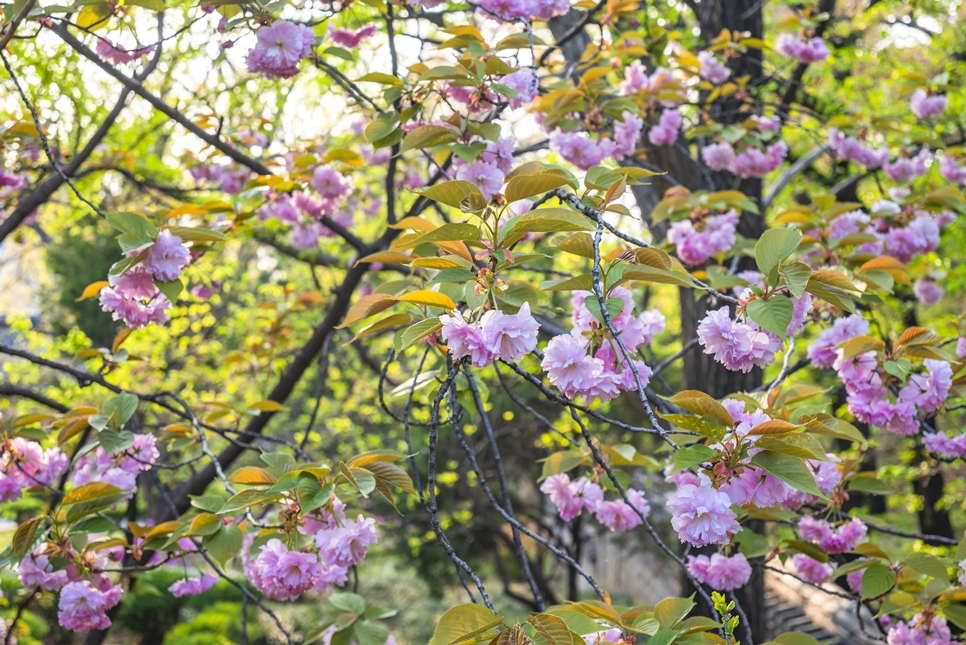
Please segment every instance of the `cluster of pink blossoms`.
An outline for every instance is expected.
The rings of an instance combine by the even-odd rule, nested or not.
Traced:
[[[505,75],[500,80],[501,84],[517,92],[515,96],[510,99],[509,103],[510,109],[516,109],[528,104],[539,94],[539,86],[533,70],[529,68],[522,68],[515,72]]]
[[[129,51],[121,50],[108,41],[103,39],[98,39],[96,47],[96,52],[102,59],[115,65],[126,64],[152,52],[155,48],[153,45],[148,47]]]
[[[72,564],[62,567],[55,568],[50,556],[39,550],[24,558],[19,567],[20,582],[27,588],[38,586],[49,591],[59,591],[58,620],[65,629],[82,632],[110,627],[111,622],[105,613],[120,600],[122,588],[102,573],[85,578],[85,571]],[[96,551],[96,557],[89,564],[91,569],[100,569],[123,561],[123,547],[113,547]],[[70,562],[79,556],[68,542],[63,545],[63,551],[55,554]]]
[[[312,53],[315,37],[311,28],[283,20],[277,20],[268,25],[264,25],[256,31],[257,42],[254,48],[248,53],[247,63],[249,71],[262,74],[270,79],[287,78],[297,75],[299,71],[298,64]]]
[[[711,169],[717,171],[727,171],[744,178],[761,178],[776,169],[784,160],[788,152],[787,144],[780,141],[770,145],[764,150],[754,147],[746,147],[741,153],[736,153],[731,143],[727,141],[707,145],[701,149],[701,156],[707,166]]]
[[[14,173],[6,170],[0,169],[0,199],[6,199],[27,186],[30,181],[26,175]]]
[[[133,253],[146,253],[143,262],[117,276],[109,276],[110,286],[103,288],[98,296],[103,311],[113,312],[113,320],[123,320],[129,328],[138,329],[150,324],[164,324],[169,318],[167,311],[171,306],[170,302],[157,286],[156,281],[169,282],[180,278],[182,270],[190,261],[190,253],[180,237],[171,233],[169,229],[162,229],[153,244],[146,251],[138,251]]]
[[[326,513],[322,521],[308,519],[300,530],[314,537],[319,553],[289,550],[279,538],[273,538],[264,544],[256,557],[245,561],[245,570],[255,587],[267,597],[276,600],[293,600],[311,588],[320,594],[336,586],[343,586],[347,581],[349,568],[364,559],[369,547],[377,541],[374,519],[359,515],[355,521],[346,520],[341,502],[336,501],[333,514]]]
[[[910,108],[913,113],[918,119],[925,120],[937,117],[941,115],[946,111],[948,104],[948,100],[946,96],[942,95],[936,95],[930,96],[923,89],[918,89],[914,92],[910,102]]]
[[[725,213],[709,217],[699,222],[689,219],[676,222],[669,227],[667,234],[668,241],[677,246],[677,256],[686,264],[693,266],[702,264],[713,256],[730,251],[736,243],[736,230],[739,220],[739,214],[733,209]],[[699,229],[695,228],[695,223],[699,224]]]
[[[522,19],[527,20],[534,19],[547,20],[567,13],[570,9],[570,0],[484,0],[479,3],[482,8],[501,19],[511,21]]]
[[[729,472],[716,464],[715,472],[728,479],[715,488],[704,473],[698,475],[686,470],[666,477],[667,481],[677,486],[677,490],[668,500],[668,507],[672,509],[671,523],[682,542],[688,542],[697,547],[713,544],[727,545],[740,526],[732,506],[754,505],[760,509],[780,505],[786,509],[798,509],[817,500],[815,496],[795,490],[773,476],[747,463],[742,463]],[[771,419],[761,410],[747,411],[744,401],[725,399],[721,403],[735,422],[733,434],[753,443],[757,437],[748,434],[753,428]],[[832,456],[828,461],[807,460],[806,464],[814,475],[818,487],[823,495],[831,495],[840,482],[842,476]],[[760,450],[753,447],[748,452],[749,459]]]
[[[329,215],[334,222],[344,227],[351,226],[354,205],[342,202],[352,192],[352,184],[346,177],[328,165],[320,165],[314,171],[309,183],[316,191],[302,190],[289,194],[274,195],[259,208],[256,213],[259,220],[264,221],[274,218],[291,228],[289,235],[290,242],[299,249],[308,249],[316,246],[320,237],[330,237],[336,234],[318,220],[324,215]]]
[[[336,27],[332,24],[327,25],[327,32],[330,39],[336,44],[342,47],[352,49],[359,47],[360,44],[376,33],[377,29],[376,24],[370,24],[356,30]]]
[[[814,37],[807,41],[799,34],[784,33],[779,35],[776,41],[776,49],[783,55],[799,62],[807,64],[824,61],[829,55],[829,51],[823,39],[818,37]]]
[[[896,433],[908,436],[917,433],[920,427],[916,413],[931,413],[939,409],[945,401],[952,383],[952,369],[946,360],[927,359],[923,362],[927,374],[912,374],[894,400],[879,374],[876,353],[872,351],[845,358],[844,350],[839,349],[833,367],[845,385],[850,412],[861,421],[875,425]]]
[[[681,484],[675,493],[670,496],[666,505],[672,509],[671,525],[677,533],[680,540],[699,547],[715,544],[725,545],[730,543],[731,537],[742,529],[731,506],[732,502],[728,494],[702,482]]]
[[[248,168],[235,169],[226,165],[199,165],[191,168],[190,173],[197,184],[206,181],[210,181],[219,184],[220,191],[232,194],[238,193],[245,187],[246,182],[252,177],[252,173]]]
[[[927,276],[918,279],[914,284],[913,288],[914,296],[924,305],[932,305],[937,303],[942,299],[946,292],[944,288],[940,286],[934,278]]]
[[[792,558],[793,564],[801,577],[805,580],[814,584],[821,584],[829,579],[834,570],[831,564],[821,562],[805,554],[797,553]]]
[[[883,169],[890,179],[898,183],[903,183],[911,181],[923,175],[928,171],[927,162],[930,158],[928,150],[924,149],[913,157],[905,158],[899,158],[892,162],[888,162],[883,165]]]
[[[674,78],[671,71],[663,67],[657,67],[652,74],[648,75],[646,67],[640,60],[636,60],[624,68],[624,78],[619,86],[619,93],[623,96],[627,96],[637,94],[643,91],[652,94],[662,94],[660,104],[665,107],[673,107],[682,103],[685,99],[684,90]],[[673,98],[667,95],[677,95],[679,98]]]
[[[961,184],[966,184],[966,166],[960,166],[952,156],[946,155],[942,155],[939,159],[939,163],[940,173],[943,178],[952,183]]]
[[[589,400],[596,398],[605,401],[615,398],[622,391],[637,391],[637,384],[634,373],[614,340],[605,339],[594,353],[587,353],[592,347],[590,336],[603,330],[603,326],[586,306],[587,298],[597,299],[591,292],[576,292],[571,300],[573,308],[572,318],[573,328],[570,333],[556,336],[549,342],[541,366],[547,371],[550,382],[571,399],[579,395]],[[633,298],[631,292],[622,286],[611,291],[610,299],[618,298],[624,301],[622,311],[611,320],[629,354],[634,355],[638,347],[650,343],[653,336],[664,330],[665,317],[658,311],[646,311],[635,318],[633,311]],[[650,368],[642,361],[634,360],[633,364],[643,385],[647,386],[651,373]]]
[[[469,357],[473,366],[479,368],[485,367],[497,360],[518,360],[535,349],[539,324],[531,315],[529,303],[525,302],[517,313],[512,315],[496,310],[486,311],[477,323],[469,323],[462,313],[456,311],[454,315],[444,314],[440,316],[442,327],[440,334],[454,360]]]
[[[835,320],[831,327],[821,332],[807,351],[808,358],[814,366],[827,369],[832,368],[838,356],[837,349],[839,345],[853,338],[868,334],[869,328],[869,322],[856,313]]]
[[[715,359],[729,370],[747,372],[754,367],[764,367],[772,361],[775,354],[782,349],[782,341],[769,331],[762,329],[755,323],[749,319],[744,322],[732,319],[730,309],[726,306],[714,311],[709,311],[698,327],[697,332],[699,343],[705,348],[704,353],[713,355]],[[786,331],[787,335],[793,335],[801,329],[811,305],[811,296],[804,293],[802,299],[791,297],[794,306],[792,319]],[[747,297],[748,292],[743,292],[742,297]]]
[[[474,161],[470,162],[457,158],[454,164],[457,179],[470,182],[477,186],[487,200],[491,199],[502,190],[505,180],[505,176],[513,168],[513,138],[507,137],[495,141],[485,141],[486,147]]]
[[[904,263],[908,263],[915,257],[935,250],[939,246],[941,229],[939,221],[927,213],[922,213],[903,227],[895,227],[888,230],[883,237],[884,244],[883,249],[884,253],[893,257]]]
[[[825,552],[829,554],[839,554],[853,550],[867,533],[867,527],[860,519],[854,518],[834,530],[826,520],[817,520],[810,516],[804,516],[799,523],[799,533],[806,540],[816,544]]]
[[[34,486],[52,486],[69,468],[69,457],[56,447],[44,449],[36,442],[20,437],[14,437],[0,447],[0,503],[10,502],[20,498],[24,489]]]
[[[727,80],[731,74],[731,70],[721,61],[716,58],[712,52],[706,50],[699,53],[697,57],[700,65],[699,73],[701,77],[715,84],[720,84]]]
[[[693,556],[688,556],[687,563],[687,570],[699,581],[718,591],[726,591],[736,589],[743,586],[750,580],[752,569],[744,554],[738,553],[730,557],[724,555],[720,553],[714,553],[710,557],[705,555]]]
[[[540,487],[541,492],[547,494],[556,506],[562,519],[568,521],[578,516],[585,509],[601,523],[612,531],[627,531],[641,524],[641,515],[647,515],[650,510],[649,504],[642,492],[628,487],[626,494],[630,504],[621,499],[608,501],[604,499],[604,493],[600,486],[584,477],[572,482],[567,474],[558,474],[547,478]]]
[[[139,474],[150,470],[160,454],[156,446],[156,439],[154,435],[147,433],[135,435],[134,444],[125,450],[111,454],[99,446],[93,453],[89,453],[78,459],[72,478],[75,485],[79,486],[94,482],[104,482],[115,486],[120,490],[133,492],[136,486],[136,479]]]
[[[569,162],[583,170],[587,170],[598,164],[606,157],[624,158],[633,155],[640,140],[644,120],[624,110],[621,121],[615,121],[613,125],[613,138],[603,138],[595,139],[581,131],[567,131],[557,128],[551,131],[549,136],[551,148]],[[674,128],[674,139],[677,135],[677,128],[680,124],[680,116],[677,116],[677,124]],[[670,110],[663,114],[672,114]],[[651,129],[652,132],[660,126]]]
[[[863,144],[853,137],[849,137],[840,132],[837,128],[831,128],[829,132],[828,143],[840,161],[854,161],[869,171],[883,165],[889,159],[889,149],[885,146],[875,149]]]
[[[168,590],[173,596],[178,597],[193,596],[198,595],[212,588],[217,583],[218,578],[210,574],[204,574],[199,577],[187,577],[179,580],[173,583],[169,586]]]
[[[674,144],[677,139],[679,130],[682,122],[681,115],[677,109],[664,109],[661,114],[657,125],[653,126],[648,132],[648,139],[652,145],[659,146],[666,146]]]
[[[903,621],[897,621],[896,625],[891,628],[887,636],[887,645],[955,645],[959,642],[953,639],[945,618],[932,613],[920,612],[907,622]]]

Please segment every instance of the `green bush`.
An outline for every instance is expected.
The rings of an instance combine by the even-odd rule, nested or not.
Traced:
[[[234,645],[242,641],[241,603],[218,602],[206,608],[191,619],[176,625],[167,633],[163,641],[164,645]],[[258,623],[256,613],[252,607],[248,615],[248,644],[253,645],[261,645],[267,642],[263,632]]]

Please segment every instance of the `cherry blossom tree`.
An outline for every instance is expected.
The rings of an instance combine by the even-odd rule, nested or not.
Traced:
[[[18,522],[0,562],[19,582],[0,628],[5,644],[36,637],[22,618],[33,607],[55,608],[58,635],[101,644],[145,575],[163,569],[184,572],[166,591],[177,599],[205,594],[223,580],[271,623],[282,643],[391,644],[393,612],[368,602],[359,575],[376,549],[397,547],[424,563],[436,556],[467,598],[440,616],[430,645],[536,643],[754,644],[765,641],[764,572],[790,577],[852,602],[864,633],[892,645],[953,643],[966,628],[966,545],[954,528],[961,516],[966,343],[961,321],[966,169],[963,133],[958,5],[706,0],[662,3],[526,0],[270,3],[81,2],[68,6],[22,0],[4,7],[0,54],[6,75],[0,180],[0,244],[5,257],[41,257],[54,277],[34,290],[41,316],[9,315],[2,344],[0,504]],[[653,605],[615,603],[580,554],[587,528],[636,536],[677,568],[684,592]],[[530,610],[525,620],[505,619],[490,580],[499,576],[505,596]],[[279,608],[308,598],[320,606],[295,630]],[[773,637],[786,645],[818,642],[802,632]],[[510,436],[501,430],[517,414],[528,420]]]

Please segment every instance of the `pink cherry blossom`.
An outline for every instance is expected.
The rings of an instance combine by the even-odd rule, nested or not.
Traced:
[[[337,526],[321,529],[315,536],[321,560],[327,564],[347,568],[360,562],[364,559],[369,547],[377,541],[374,518],[364,518],[360,513],[356,520],[345,521],[341,527]]]
[[[600,486],[584,477],[572,482],[568,476],[562,473],[547,478],[541,485],[540,490],[549,496],[551,501],[557,506],[561,519],[568,521],[579,515],[584,508],[593,513],[597,507],[603,500],[603,492]]]
[[[940,301],[946,293],[945,289],[938,284],[934,279],[928,277],[919,278],[914,284],[913,291],[917,299],[924,305],[933,305]]]
[[[327,31],[328,35],[334,43],[342,47],[350,49],[355,49],[364,41],[373,35],[377,30],[376,24],[370,24],[356,30],[344,28],[339,28],[330,23],[327,27]]]
[[[529,303],[525,301],[517,313],[511,315],[495,310],[490,310],[483,315],[480,321],[480,326],[482,331],[483,341],[491,355],[496,359],[507,361],[518,360],[535,349],[537,342],[537,334],[540,324],[531,316]]]
[[[518,92],[514,97],[510,99],[510,109],[516,109],[528,104],[539,95],[539,85],[533,71],[529,68],[524,68],[503,77],[500,81],[500,83]]]
[[[906,158],[899,158],[892,162],[887,162],[883,165],[883,169],[891,180],[901,183],[911,181],[925,174],[928,171],[926,163],[929,159],[929,154],[927,150],[923,150],[914,157]]]
[[[155,48],[153,45],[148,47],[127,51],[117,48],[110,42],[104,39],[98,39],[96,47],[97,54],[104,60],[117,65],[128,63],[148,54],[152,52]]]
[[[712,52],[705,50],[698,53],[698,59],[700,66],[700,73],[701,77],[715,84],[719,84],[728,79],[731,74],[731,70],[722,62],[717,59]]]
[[[321,567],[316,555],[294,551],[289,551],[281,540],[273,538],[264,545],[256,558],[250,560],[246,569],[249,578],[256,588],[267,597],[276,600],[293,600],[314,586],[321,572]]]
[[[682,121],[680,113],[674,109],[667,109],[662,112],[657,125],[651,128],[648,132],[648,139],[652,145],[659,146],[664,146],[671,145],[677,140],[678,134]]]
[[[550,147],[568,161],[583,170],[587,170],[596,165],[614,152],[614,143],[608,139],[593,139],[583,132],[569,132],[556,127],[550,134]]]
[[[174,280],[180,277],[182,268],[190,262],[190,251],[184,246],[182,238],[171,233],[169,229],[161,229],[153,246],[148,249],[144,264],[154,277],[161,281],[166,282]]]
[[[707,166],[711,169],[717,171],[725,170],[732,171],[734,170],[736,158],[735,152],[730,142],[725,141],[711,144],[702,148],[701,153],[702,158]]]
[[[854,138],[845,136],[836,128],[830,128],[829,133],[829,143],[839,159],[845,161],[854,161],[869,170],[877,168],[887,161],[889,156],[889,150],[885,146],[875,149],[864,145]]]
[[[60,599],[58,607],[58,620],[64,628],[74,631],[85,632],[95,629],[105,629],[111,625],[111,621],[106,615],[106,611],[119,602],[121,591],[120,586],[112,587],[105,591],[86,581],[71,582],[64,586],[60,593]]]
[[[808,349],[808,357],[814,366],[825,368],[832,368],[837,356],[836,350],[837,346],[855,337],[865,335],[869,332],[869,323],[857,313],[852,315],[836,319],[831,327],[821,332],[814,342]]]
[[[801,577],[814,584],[820,584],[826,581],[832,573],[834,569],[830,564],[820,562],[804,554],[794,554],[792,558],[793,564]]]
[[[749,372],[753,367],[764,367],[772,361],[776,352],[781,349],[781,341],[775,336],[744,323],[733,320],[727,306],[715,311],[709,311],[697,329],[699,343],[705,348],[704,353],[714,355],[716,361],[733,371]]]
[[[444,314],[439,317],[442,324],[441,337],[446,343],[449,351],[454,359],[470,356],[472,364],[476,367],[481,368],[493,363],[494,357],[479,325],[468,323],[462,314],[457,311],[452,315]]]
[[[732,535],[741,529],[731,508],[731,501],[727,494],[705,485],[697,486],[687,484],[679,487],[677,491],[668,498],[667,505],[673,512],[671,523],[682,542],[688,542],[697,547],[713,544],[729,544]]]
[[[505,175],[497,165],[482,160],[478,160],[471,163],[461,165],[458,169],[456,175],[457,179],[470,182],[477,186],[488,201],[503,189]]]
[[[628,157],[632,156],[640,140],[642,129],[644,124],[643,119],[624,110],[621,121],[615,121],[613,128],[614,151],[613,153],[615,157]]]
[[[929,96],[923,89],[918,89],[914,92],[910,102],[910,109],[917,118],[921,120],[928,120],[940,116],[946,111],[948,103],[947,97],[943,95],[937,95]]]
[[[718,591],[729,591],[743,586],[750,580],[752,569],[744,554],[737,553],[730,557],[725,556],[720,553],[714,553],[710,557],[705,555],[693,556],[687,556],[687,570],[699,581]]]
[[[312,186],[323,198],[330,199],[337,199],[346,195],[352,190],[352,184],[346,177],[328,165],[322,165],[315,168],[312,175],[310,182]]]
[[[776,50],[785,56],[803,63],[813,63],[823,61],[829,56],[829,51],[823,39],[816,37],[806,41],[798,34],[782,33],[776,41]]]
[[[260,27],[256,33],[257,42],[254,48],[248,53],[247,63],[249,71],[262,74],[271,79],[292,77],[299,73],[298,64],[312,53],[315,37],[311,28],[283,20],[276,20],[272,24]]]
[[[953,183],[962,184],[966,184],[966,166],[962,166],[958,165],[953,157],[943,154],[939,159],[940,176]]]
[[[177,597],[192,596],[201,594],[214,586],[217,582],[218,578],[210,574],[205,574],[200,577],[196,578],[189,577],[178,580],[169,586],[168,590],[173,596]]]

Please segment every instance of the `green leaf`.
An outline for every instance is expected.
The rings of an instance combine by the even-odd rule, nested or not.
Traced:
[[[183,290],[184,286],[180,279],[175,279],[175,280],[164,282],[156,280],[154,281],[159,290],[166,296],[171,303],[175,303],[178,297]]]
[[[106,517],[91,517],[80,521],[70,527],[69,532],[71,534],[107,533],[117,530],[119,527]]]
[[[787,632],[776,637],[773,642],[782,645],[822,645],[822,643],[810,635],[800,632]]]
[[[927,553],[920,552],[912,554],[903,561],[904,564],[939,581],[948,583],[949,579],[949,575],[946,565],[938,558]]]
[[[211,535],[206,536],[203,541],[203,545],[207,548],[210,555],[223,567],[236,554],[240,551],[243,543],[243,534],[239,527],[234,524],[222,525],[218,531]]]
[[[507,233],[507,239],[510,239],[511,232],[514,237],[530,232],[562,232],[591,231],[596,229],[588,218],[574,211],[564,208],[543,208],[524,213]]]
[[[446,611],[440,619],[428,645],[448,645],[458,642],[470,643],[489,639],[496,635],[496,627],[504,622],[502,617],[498,617],[490,610],[480,605],[470,603],[456,606]],[[471,640],[463,640],[472,634],[477,634],[481,637]]]
[[[662,629],[657,632],[647,641],[647,645],[669,645],[674,642],[675,639],[683,633],[679,631],[671,629]]]
[[[894,489],[879,479],[872,473],[857,473],[849,479],[847,487],[849,491],[853,491],[881,495],[889,495],[895,492]]]
[[[807,265],[801,262],[794,262],[787,265],[783,265],[780,270],[781,275],[783,276],[791,294],[796,298],[801,298],[805,291],[808,281],[812,274],[812,269]]]
[[[334,46],[330,46],[323,50],[323,55],[330,55],[335,56],[348,62],[354,62],[355,60],[351,52],[343,48]]]
[[[218,496],[212,495],[205,495],[201,496],[191,496],[191,506],[207,512],[214,513],[219,513],[224,505],[224,500]]]
[[[796,432],[794,433],[787,433],[780,436],[763,436],[756,442],[755,446],[774,452],[807,459],[822,461],[827,461],[826,451],[818,440],[808,434]]]
[[[103,413],[110,416],[113,415],[113,420],[119,426],[123,426],[126,422],[132,418],[138,407],[138,396],[127,392],[123,392],[107,400],[103,407]]]
[[[106,454],[112,454],[123,451],[134,445],[135,435],[129,431],[118,431],[111,428],[106,428],[98,432],[98,439],[101,446],[104,450]]]
[[[780,295],[774,295],[768,300],[753,300],[747,305],[746,310],[750,318],[761,327],[771,332],[780,338],[785,340],[787,330],[794,314],[794,305],[788,297]]]
[[[543,460],[543,467],[539,482],[550,476],[566,472],[583,464],[589,464],[589,457],[580,451],[574,450],[552,453],[550,456]]]
[[[783,454],[772,452],[766,450],[756,454],[752,459],[751,463],[761,468],[795,489],[824,499],[825,497],[817,487],[812,473],[805,463],[803,459]]]
[[[545,613],[530,616],[527,620],[533,626],[535,631],[534,638],[539,645],[573,645],[574,642],[571,630],[563,619],[552,614]]]
[[[488,201],[483,195],[479,188],[467,181],[459,180],[454,180],[439,183],[422,190],[419,194],[438,202],[468,212],[477,212],[485,208]]]
[[[766,276],[783,260],[789,257],[797,248],[803,236],[799,230],[794,228],[778,228],[765,231],[759,239],[755,247],[755,259],[760,271]]]
[[[19,558],[23,558],[32,548],[38,528],[43,518],[41,517],[34,517],[25,521],[15,530],[11,544],[11,548],[14,554]]]
[[[584,306],[595,318],[601,325],[605,325],[599,301],[592,293],[584,300]],[[608,314],[612,321],[621,314],[627,302],[622,298],[609,298],[605,301]]]
[[[357,594],[348,592],[335,593],[329,596],[329,602],[339,610],[349,612],[354,614],[360,616],[365,612],[366,606],[365,600]]]
[[[886,566],[880,563],[875,563],[866,569],[862,576],[863,598],[877,598],[882,596],[892,588],[896,582],[896,573]]]
[[[708,461],[718,456],[718,452],[703,444],[693,444],[693,445],[683,448],[675,452],[673,458],[673,467],[671,474],[677,473],[697,465]]]
[[[431,318],[419,322],[401,331],[396,334],[394,344],[398,353],[410,347],[423,338],[434,333],[442,328],[442,324],[438,318]]]
[[[504,192],[506,201],[510,203],[536,195],[540,195],[570,183],[570,179],[564,175],[551,172],[542,172],[542,173],[514,176],[508,181]]]
[[[139,238],[145,238],[150,241],[159,234],[156,226],[143,216],[138,214],[126,212],[106,213],[106,219],[114,228],[123,233],[127,233]]]
[[[697,390],[685,390],[666,399],[671,403],[685,410],[702,417],[706,415],[712,416],[729,428],[734,426],[735,422],[726,408],[708,394]]]
[[[654,612],[654,616],[662,629],[671,629],[687,615],[695,605],[692,598],[666,598],[658,603],[655,607]]]
[[[945,617],[959,628],[962,630],[966,630],[966,606],[959,604],[942,605],[942,612]]]
[[[409,132],[403,140],[400,150],[404,152],[416,148],[420,149],[453,142],[458,139],[458,133],[451,127],[435,125],[425,125],[416,128]]]
[[[384,645],[388,639],[390,633],[388,627],[378,622],[363,619],[357,622],[354,627],[355,636],[359,645]]]

